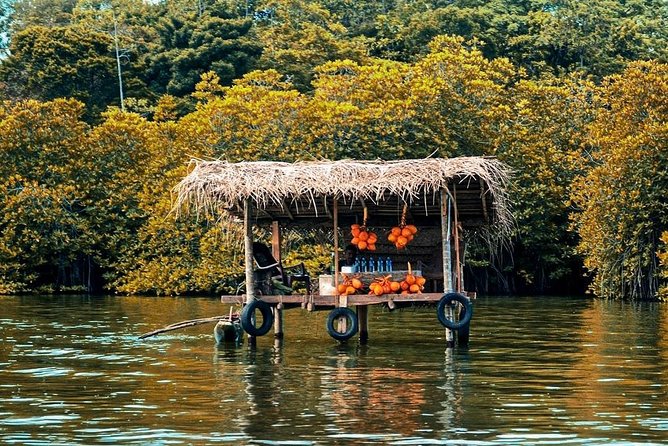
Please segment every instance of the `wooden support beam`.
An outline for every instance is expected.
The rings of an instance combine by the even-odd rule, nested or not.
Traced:
[[[489,215],[487,205],[486,195],[484,185],[485,187],[485,184],[482,179],[482,178],[479,179],[480,189],[480,198],[482,202],[482,207],[483,215],[485,223],[489,223]]]
[[[327,197],[323,195],[322,199],[325,212],[331,221],[332,219],[333,221],[333,217],[332,213],[329,208],[327,202]]]
[[[245,271],[246,293],[246,303],[250,303],[255,297],[253,264],[254,266],[253,251],[252,218],[252,203],[250,199],[244,199],[244,235],[245,257]]]
[[[274,336],[278,339],[282,339],[284,335],[283,330],[283,305],[281,301],[273,308],[274,316]]]
[[[455,290],[460,293],[463,291],[463,287],[461,274],[460,253],[459,223],[458,217],[457,198],[457,193],[456,184],[453,184],[453,226],[455,246]]]
[[[251,302],[255,299],[254,276],[253,265],[254,267],[253,248],[252,221],[252,203],[250,198],[244,199],[244,236],[245,256],[246,302],[247,304]],[[254,348],[256,345],[256,336],[249,336],[248,343],[250,348]]]
[[[451,198],[447,189],[441,189],[441,229],[442,245],[443,267],[443,288],[445,293],[453,291],[454,289],[452,282],[452,270],[451,247],[450,240],[451,232],[450,228],[451,224],[451,215],[450,211],[451,207]]]
[[[290,210],[288,205],[284,202],[286,201],[284,199],[282,203],[283,206],[283,210],[290,220],[294,220],[294,217]]]
[[[366,305],[357,306],[357,315],[359,326],[359,342],[362,344],[366,344],[369,338],[368,327],[368,311],[369,307]]]
[[[333,239],[334,249],[334,271],[330,272],[334,275],[334,286],[335,290],[338,290],[339,278],[339,256],[338,223],[338,202],[337,197],[334,197],[333,202]]]
[[[272,254],[277,262],[281,263],[282,259],[281,254],[281,248],[282,240],[281,229],[278,221],[272,221],[271,227],[272,237]]]

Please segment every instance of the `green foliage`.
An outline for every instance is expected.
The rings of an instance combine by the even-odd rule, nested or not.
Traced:
[[[668,227],[668,210],[666,206],[666,194],[668,184],[668,66],[656,63],[632,63],[624,73],[608,78],[600,88],[596,118],[587,135],[590,145],[597,150],[591,154],[593,166],[575,182],[572,198],[581,211],[572,218],[581,238],[579,249],[585,257],[585,265],[594,275],[593,291],[599,296],[644,299],[656,298],[658,290],[658,260],[656,255],[661,235]]]
[[[93,118],[118,96],[118,87],[115,69],[115,62],[109,51],[111,42],[109,35],[78,27],[60,27],[48,28],[40,26],[33,26],[13,36],[10,48],[11,55],[0,64],[0,81],[4,82],[6,95],[13,100],[31,98],[43,100],[70,97],[75,98],[86,104],[89,118]]]
[[[544,291],[577,272],[580,261],[593,273],[595,291],[602,296],[651,297],[665,292],[665,248],[659,241],[665,230],[665,116],[668,4],[659,0],[560,2],[503,0],[407,1],[294,0],[166,2],[148,3],[137,0],[17,1],[7,29],[12,53],[0,62],[0,90],[7,102],[0,109],[0,187],[0,292],[15,292],[47,287],[57,290],[94,286],[92,278],[104,274],[106,287],[120,292],[164,294],[233,292],[242,273],[239,225],[232,221],[210,223],[171,215],[171,188],[186,172],[189,157],[241,160],[293,160],[328,158],[396,159],[423,156],[494,155],[509,164],[515,172],[511,187],[517,221],[513,262],[473,245],[479,234],[470,235],[471,265],[489,269],[508,290]],[[314,275],[329,260],[321,242],[304,233],[287,244],[285,264],[303,260]],[[116,47],[121,64],[128,114],[120,112]]]
[[[660,274],[660,279],[668,279],[668,231],[664,231],[661,235],[661,249],[657,252],[657,256],[659,260]],[[665,280],[663,280],[660,287],[658,291],[658,298],[662,300],[668,300],[668,286]]]

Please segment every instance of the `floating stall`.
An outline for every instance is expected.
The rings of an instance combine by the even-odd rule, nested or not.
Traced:
[[[192,170],[176,188],[178,195],[177,210],[189,209],[215,216],[227,212],[243,221],[245,238],[245,291],[243,295],[221,296],[222,303],[243,303],[240,319],[241,325],[251,338],[267,334],[273,328],[275,337],[283,337],[282,310],[297,307],[311,311],[328,309],[327,330],[333,338],[343,342],[359,333],[360,343],[368,340],[368,306],[385,305],[391,309],[401,305],[432,304],[436,307],[436,316],[445,328],[448,345],[453,346],[456,331],[466,343],[472,312],[471,300],[476,294],[466,290],[464,283],[462,237],[464,231],[481,231],[497,239],[510,232],[511,218],[506,192],[508,168],[492,157],[460,157],[449,159],[432,158],[391,161],[364,161],[350,160],[285,163],[281,162],[239,162],[193,160]],[[290,271],[281,263],[281,231],[284,227],[331,228],[333,249],[331,272],[312,278],[303,268]],[[254,224],[272,229],[272,249],[253,239]],[[343,247],[357,252],[355,262],[342,258]],[[290,293],[291,285],[296,281],[301,282],[302,294]]]

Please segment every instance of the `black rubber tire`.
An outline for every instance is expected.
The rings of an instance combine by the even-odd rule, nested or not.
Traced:
[[[343,307],[338,307],[331,311],[328,316],[326,324],[327,331],[331,337],[339,341],[345,341],[349,339],[357,333],[359,328],[358,319],[356,313],[351,310],[351,309]],[[334,325],[339,317],[346,317],[348,323],[346,331],[342,333],[337,331],[334,326]]]
[[[437,316],[440,323],[446,327],[453,330],[457,330],[469,324],[472,316],[473,308],[471,303],[468,298],[458,293],[446,293],[440,300],[437,306]],[[456,322],[446,318],[445,313],[446,306],[450,305],[454,301],[455,301],[461,304],[463,308],[463,312],[460,312],[460,319]]]
[[[240,320],[243,330],[251,336],[262,336],[268,333],[273,326],[274,316],[271,306],[264,302],[256,299],[243,307],[240,317]],[[259,310],[263,319],[261,327],[256,327],[253,320],[254,314],[256,310]]]

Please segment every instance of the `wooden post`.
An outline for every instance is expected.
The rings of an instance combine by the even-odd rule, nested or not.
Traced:
[[[456,186],[457,185],[453,184],[453,211],[454,209],[453,218],[453,225],[455,248],[455,268],[456,276],[455,290],[460,293],[463,291],[462,277],[461,275],[460,252],[459,227],[458,214],[457,203]]]
[[[245,269],[246,291],[246,303],[250,303],[255,297],[253,264],[254,266],[253,250],[252,217],[252,204],[249,198],[244,201],[244,234],[245,256]]]
[[[245,270],[246,292],[246,304],[251,303],[255,297],[253,264],[254,266],[253,253],[252,216],[252,204],[250,198],[244,199],[244,235],[245,257]],[[254,336],[249,336],[249,346],[254,347],[256,343],[256,340]]]
[[[339,255],[338,232],[338,201],[336,195],[333,198],[333,233],[334,241],[333,239],[334,249],[334,264],[332,274],[334,278],[334,285],[336,294],[338,295],[339,273]]]
[[[281,248],[282,238],[281,229],[278,221],[272,221],[271,227],[272,237],[272,254],[277,262],[281,263],[282,259],[281,254]]]
[[[282,262],[281,245],[281,229],[278,221],[272,221],[271,227],[272,237],[272,254],[279,264]],[[284,335],[283,330],[283,305],[281,301],[273,308],[274,320],[274,337],[277,339],[282,339]]]
[[[358,305],[356,309],[357,309],[357,315],[359,326],[359,340],[360,344],[367,344],[369,336],[368,333],[368,305]]]
[[[445,293],[452,292],[454,289],[452,282],[452,266],[450,236],[451,236],[450,225],[450,197],[448,193],[445,189],[441,189],[441,226],[442,244],[443,266],[443,279],[444,291]]]
[[[278,339],[282,339],[284,335],[283,330],[283,303],[279,302],[273,309],[274,317],[274,337]]]
[[[448,293],[453,291],[450,239],[450,228],[451,224],[450,215],[450,209],[451,197],[449,193],[446,189],[441,189],[441,230],[442,240],[443,262],[443,276],[444,292]],[[446,340],[446,348],[454,348],[454,334],[449,328],[445,328]],[[452,312],[449,308],[445,310]]]

